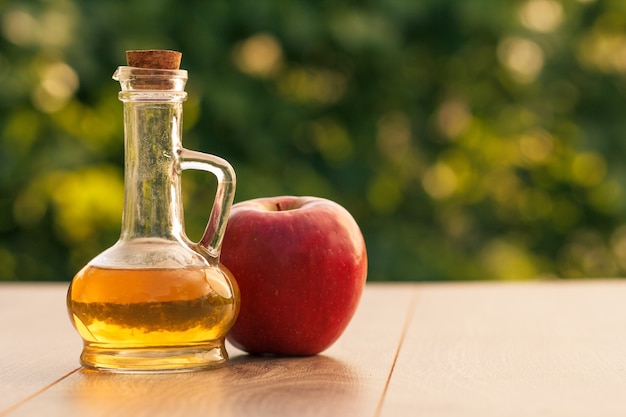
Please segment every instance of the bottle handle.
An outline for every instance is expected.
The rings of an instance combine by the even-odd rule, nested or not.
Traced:
[[[203,153],[182,148],[180,151],[180,169],[185,170],[190,169],[206,171],[212,173],[217,179],[217,191],[206,228],[199,242],[195,243],[196,250],[214,260],[218,262],[220,254],[221,246],[230,210],[234,198],[236,183],[235,171],[227,161],[217,156]]]

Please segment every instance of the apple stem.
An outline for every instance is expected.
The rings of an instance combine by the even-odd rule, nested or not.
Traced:
[[[282,206],[281,208],[280,202],[276,202],[276,205],[275,203],[277,211],[282,211]]]

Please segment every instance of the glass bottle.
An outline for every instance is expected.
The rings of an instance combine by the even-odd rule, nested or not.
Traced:
[[[234,323],[239,310],[239,294],[237,284],[228,270],[219,263],[220,247],[235,189],[235,175],[231,166],[221,158],[183,148],[181,139],[183,105],[187,75],[186,70],[121,66],[112,77],[121,83],[120,100],[124,103],[125,197],[120,238],[114,245],[91,260],[73,279],[68,292],[67,303],[71,320],[85,343],[80,359],[82,365],[89,368],[121,372],[155,372],[193,370],[220,366],[229,359],[224,344],[225,335]],[[199,242],[193,242],[185,235],[180,183],[181,173],[185,168],[208,171],[217,177],[218,183],[216,195],[205,232]]]

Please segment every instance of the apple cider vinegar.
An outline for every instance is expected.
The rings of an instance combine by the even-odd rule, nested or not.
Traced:
[[[74,321],[84,339],[99,346],[138,347],[149,345],[166,346],[210,341],[220,337],[231,324],[235,295],[233,290],[222,277],[223,271],[215,268],[153,269],[124,270],[118,269],[107,269],[90,266],[81,271],[74,280],[68,295],[68,302],[71,306]]]
[[[182,110],[187,94],[184,90],[188,72],[179,68],[181,54],[175,51],[149,50],[144,51],[127,51],[127,66],[119,66],[112,78],[120,82],[121,90],[118,96],[123,103],[124,117],[124,202],[120,237],[116,243],[93,258],[74,277],[68,291],[67,304],[70,320],[84,341],[79,363],[91,369],[115,372],[174,372],[214,368],[225,364],[228,359],[224,338],[237,319],[240,302],[238,286],[232,274],[220,264],[221,244],[235,192],[236,178],[234,170],[228,162],[216,156],[186,149],[182,145]],[[200,170],[214,175],[218,181],[205,232],[197,243],[186,236],[180,174],[186,170]]]
[[[217,348],[222,345],[224,336],[233,323],[237,314],[238,290],[226,268],[205,267],[162,269],[112,269],[87,266],[80,271],[72,281],[67,300],[73,323],[84,341],[85,346],[82,359],[86,364],[103,361],[103,353],[120,350],[135,349],[145,356],[146,349],[156,351],[167,348],[186,348],[195,344],[205,350],[213,345]],[[117,358],[113,362],[119,361],[119,369],[125,368],[123,358]],[[115,369],[115,363],[108,364]]]

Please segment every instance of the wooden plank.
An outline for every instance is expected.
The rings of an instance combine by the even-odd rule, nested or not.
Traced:
[[[78,367],[78,359],[82,346],[82,342],[70,324],[65,305],[65,297],[68,284],[14,284],[2,283],[0,287],[0,358],[0,411],[32,395]]]
[[[378,410],[403,329],[411,307],[414,293],[410,286],[396,285],[389,286],[369,285],[366,290],[357,313],[345,333],[332,347],[321,355],[305,358],[266,358],[252,357],[230,348],[231,360],[225,368],[205,372],[147,375],[110,374],[79,371],[58,382],[40,394],[10,411],[7,416],[27,416],[38,415],[70,417],[111,416],[251,416],[374,416]]]
[[[420,297],[398,357],[381,412],[382,417],[424,415],[441,417],[450,416],[601,416],[606,417],[626,415],[626,402],[623,398],[626,391],[626,281],[602,281],[596,282],[494,284],[488,283],[420,286]]]

